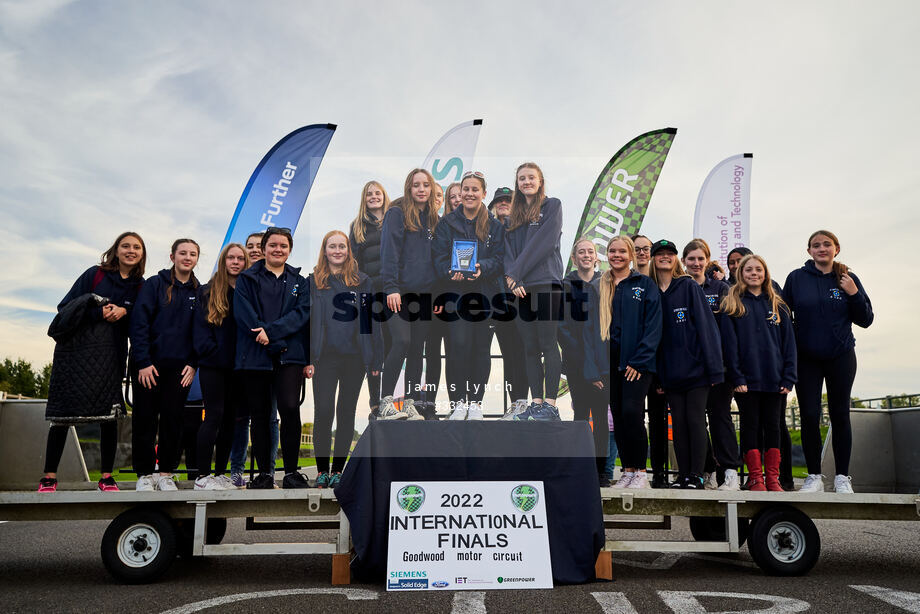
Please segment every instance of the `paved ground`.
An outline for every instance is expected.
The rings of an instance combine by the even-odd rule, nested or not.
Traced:
[[[753,565],[745,548],[739,555],[712,556],[644,553],[615,555],[615,581],[557,588],[551,591],[505,591],[438,593],[387,593],[382,585],[352,585],[346,589],[330,587],[331,559],[326,556],[227,557],[176,561],[160,583],[140,586],[118,585],[107,575],[99,556],[100,541],[108,522],[0,523],[0,610],[7,612],[165,612],[303,612],[452,612],[471,613],[516,611],[537,612],[666,612],[693,613],[738,611],[776,614],[783,612],[920,612],[920,523],[878,523],[859,521],[817,521],[822,538],[822,557],[808,577],[785,579],[766,577]],[[303,536],[289,533],[245,532],[242,520],[232,520],[226,541],[292,541]],[[687,538],[686,520],[676,519],[673,537]],[[712,596],[691,595],[687,592],[724,593]],[[622,530],[609,534],[623,539]]]

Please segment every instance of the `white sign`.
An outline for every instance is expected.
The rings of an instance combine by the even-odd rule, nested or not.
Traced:
[[[460,590],[553,588],[543,481],[517,482],[458,482],[392,482],[388,520],[389,534],[387,574],[387,590]]]
[[[435,181],[445,189],[451,182],[460,181],[464,172],[470,170],[473,160],[478,138],[482,123],[482,119],[475,119],[458,125],[447,132],[434,146],[421,166],[433,174]]]
[[[694,217],[693,237],[705,239],[709,245],[712,259],[718,261],[726,271],[728,252],[737,247],[750,247],[750,185],[753,154],[747,153],[730,157],[718,164],[707,177],[699,193]]]

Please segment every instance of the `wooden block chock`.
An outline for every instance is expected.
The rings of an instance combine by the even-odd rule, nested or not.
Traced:
[[[350,553],[332,554],[332,585],[350,585]]]
[[[597,580],[605,580],[612,581],[613,579],[612,566],[612,552],[608,551],[601,551],[598,556],[595,567],[595,576]]]

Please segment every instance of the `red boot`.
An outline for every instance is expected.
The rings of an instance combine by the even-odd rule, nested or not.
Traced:
[[[764,484],[761,462],[761,455],[759,450],[754,449],[746,452],[744,456],[745,463],[748,469],[748,485],[750,491],[766,491],[767,489]]]
[[[771,448],[766,450],[765,457],[766,483],[766,490],[773,492],[784,492],[779,481],[779,472],[781,456],[780,450],[776,448]]]

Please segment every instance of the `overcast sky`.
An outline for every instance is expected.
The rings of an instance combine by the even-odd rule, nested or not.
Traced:
[[[780,282],[807,258],[804,247],[811,231],[826,226],[842,239],[842,260],[859,275],[873,302],[877,321],[868,331],[857,330],[858,374],[853,393],[862,397],[918,391],[918,285],[899,270],[916,270],[909,254],[918,241],[920,177],[915,169],[918,138],[918,5],[914,2],[737,3],[733,2],[272,2],[77,2],[32,0],[0,3],[0,212],[0,354],[45,363],[54,346],[45,333],[57,303],[73,282],[124,229],[141,232],[149,248],[148,274],[167,266],[169,243],[178,236],[194,237],[203,245],[199,277],[207,277],[243,187],[267,148],[293,129],[310,123],[338,124],[296,235],[292,264],[312,269],[324,231],[345,227],[354,216],[364,181],[378,177],[397,196],[404,178],[448,128],[472,118],[484,119],[475,165],[485,171],[490,190],[511,183],[516,165],[532,159],[543,167],[549,192],[565,205],[564,245],[571,242],[589,191],[604,164],[626,141],[645,131],[672,126],[679,129],[643,226],[643,234],[682,243],[691,238],[693,209],[700,186],[713,165],[734,153],[753,152],[751,241]]]

